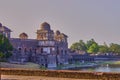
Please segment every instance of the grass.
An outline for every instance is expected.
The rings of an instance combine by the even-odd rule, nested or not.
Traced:
[[[111,64],[116,65],[120,65],[120,61],[104,61],[106,62],[101,62],[101,64]]]
[[[21,68],[34,69],[40,69],[40,65],[34,63],[28,62],[25,64],[13,64],[6,62],[0,62],[0,67],[3,68]]]
[[[120,61],[115,61],[117,62],[113,62],[113,64],[119,64],[120,66]]]

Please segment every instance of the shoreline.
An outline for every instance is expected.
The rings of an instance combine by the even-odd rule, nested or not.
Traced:
[[[74,63],[72,67],[72,65],[70,66],[62,67],[61,71],[62,70],[66,70],[67,68],[67,70],[71,69],[80,68],[92,68],[100,66],[97,64],[88,64],[78,65],[74,65]],[[58,68],[58,70],[59,70],[59,69]]]

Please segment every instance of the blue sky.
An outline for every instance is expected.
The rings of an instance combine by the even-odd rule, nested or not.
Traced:
[[[25,32],[28,34],[29,38],[36,38],[36,30],[40,28],[40,24],[46,21],[47,22],[51,25],[51,29],[55,30],[59,30],[64,33],[68,35],[69,39],[68,37],[69,46],[74,42],[78,41],[81,39],[85,41],[89,40],[92,38],[94,38],[97,43],[101,44],[105,42],[109,44],[110,43],[116,43],[120,44],[120,0],[0,0],[0,21],[3,25],[7,26],[13,31],[12,33],[12,37],[18,37],[19,34],[23,32]]]

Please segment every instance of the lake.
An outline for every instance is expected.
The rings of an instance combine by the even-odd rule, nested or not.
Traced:
[[[101,72],[120,72],[120,63],[119,65],[115,64],[101,64],[101,65],[93,68],[89,67],[91,68],[77,68],[72,70],[74,70],[87,71]]]

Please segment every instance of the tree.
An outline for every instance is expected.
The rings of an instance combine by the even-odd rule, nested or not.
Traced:
[[[99,45],[99,52],[102,53],[108,53],[109,52],[109,48],[105,42],[104,41],[104,45]]]
[[[98,52],[99,48],[99,45],[97,43],[93,43],[89,48],[87,51],[89,53],[94,53],[94,54]]]
[[[87,41],[86,46],[88,50],[89,48],[92,44],[96,43],[94,39],[90,39],[92,40]]]
[[[109,51],[115,53],[119,53],[120,55],[120,45],[119,44],[111,43],[109,49]]]
[[[79,42],[76,42],[72,44],[70,48],[73,50],[79,50],[86,51],[87,49],[86,44],[82,41],[84,40],[79,40]]]
[[[118,44],[112,43],[108,45],[104,42],[104,44],[102,45],[98,45],[97,41],[96,43],[94,39],[90,39],[92,40],[89,40],[85,43],[83,40],[79,40],[79,42],[76,42],[72,44],[70,48],[73,50],[78,50],[79,51],[80,50],[85,51],[89,53],[99,53],[97,52],[104,53],[110,53],[111,52],[115,54],[120,54],[120,45]]]
[[[85,42],[82,41],[84,40],[80,40],[79,42],[80,48],[80,50],[84,51],[88,50],[87,49]]]
[[[73,50],[79,50],[84,51],[90,53],[97,53],[99,49],[99,47],[98,43],[96,43],[94,39],[92,39],[88,41],[87,42],[86,44],[83,40],[79,40],[79,42],[73,43],[71,47],[69,47]]]
[[[4,36],[0,34],[0,58],[7,58],[11,56],[12,55],[11,50],[12,52],[13,48],[11,44],[8,39]]]
[[[72,44],[70,48],[72,50],[79,50],[79,44],[80,43],[76,42]]]
[[[86,45],[87,47],[87,52],[90,53],[97,53],[99,49],[99,46],[97,42],[96,43],[94,39],[90,39],[92,40],[87,41]]]

